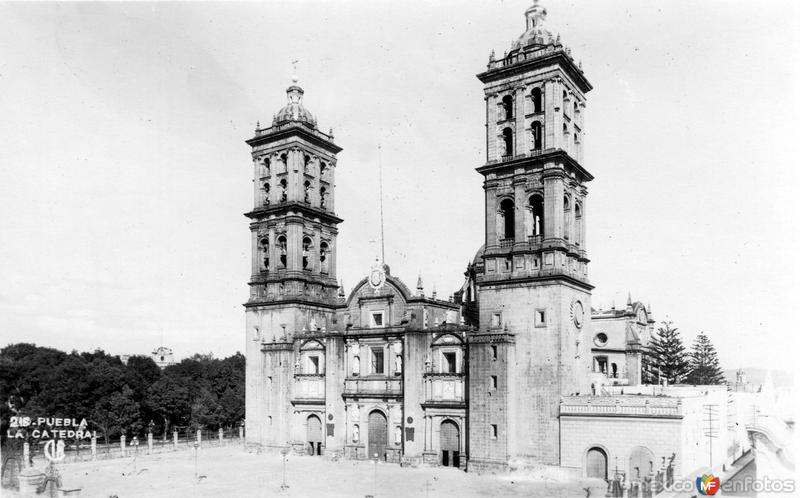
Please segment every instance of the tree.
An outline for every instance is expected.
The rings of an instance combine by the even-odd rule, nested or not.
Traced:
[[[148,410],[158,415],[159,422],[163,422],[163,430],[166,438],[170,425],[184,425],[188,423],[192,402],[189,391],[182,380],[168,375],[164,375],[147,389],[146,404]]]
[[[645,382],[654,383],[665,380],[669,384],[677,384],[683,382],[688,372],[688,362],[686,352],[677,328],[673,327],[671,322],[664,321],[652,337],[650,343],[646,349],[643,361],[643,378]]]
[[[708,336],[701,332],[696,338],[693,344],[689,362],[689,372],[686,379],[687,383],[698,385],[717,385],[724,384],[724,376],[719,364],[719,360],[715,349]]]
[[[92,411],[90,421],[97,425],[103,433],[107,445],[111,436],[132,433],[136,435],[143,427],[140,417],[139,406],[133,399],[133,392],[126,384],[121,390],[99,400]]]

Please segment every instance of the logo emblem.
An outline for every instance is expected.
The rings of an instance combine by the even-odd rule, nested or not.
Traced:
[[[44,454],[47,459],[51,462],[58,462],[64,459],[65,455],[64,449],[65,445],[63,440],[53,440],[51,439],[45,444],[44,449]]]
[[[704,474],[704,475],[696,479],[696,486],[698,491],[703,495],[715,495],[720,488],[720,481],[719,477],[715,477],[712,475],[708,475]]]
[[[381,266],[376,260],[375,264],[371,269],[368,280],[370,285],[376,293],[381,287],[382,287],[386,280],[386,274],[382,264]]]

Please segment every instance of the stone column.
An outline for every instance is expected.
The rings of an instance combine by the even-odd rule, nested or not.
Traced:
[[[23,445],[23,468],[25,468],[29,467],[30,455],[30,444],[26,441]]]
[[[521,176],[514,179],[512,184],[514,193],[515,222],[514,227],[515,234],[514,241],[515,244],[526,244],[528,234],[525,229],[525,222],[527,201],[525,193],[527,184],[525,178]]]
[[[148,453],[152,453],[153,451],[153,436],[152,432],[149,432],[147,436],[148,452]]]
[[[174,449],[177,449],[178,445],[178,432],[179,431],[175,430],[173,432],[173,445]]]
[[[126,436],[124,435],[122,435],[120,441],[120,446],[123,458],[125,456],[126,452]]]
[[[97,443],[96,432],[91,439],[91,450],[92,460],[96,460],[97,456]]]
[[[223,444],[224,432],[222,428],[220,427],[218,431],[220,445],[222,445]]]
[[[201,429],[198,429],[196,432],[196,440],[199,446],[201,444],[202,440],[202,434]]]
[[[527,131],[525,125],[525,108],[526,98],[524,85],[514,88],[513,94],[514,110],[515,136],[515,144],[514,151],[515,157],[521,155],[528,155],[530,147],[527,138]]]

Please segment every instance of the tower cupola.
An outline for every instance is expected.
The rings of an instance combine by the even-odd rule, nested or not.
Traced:
[[[560,45],[560,40],[544,27],[545,21],[547,14],[547,10],[539,4],[538,0],[536,0],[533,5],[525,11],[526,25],[526,30],[512,45],[511,50],[519,50],[534,45]]]
[[[293,121],[304,123],[312,128],[316,128],[317,124],[316,120],[312,113],[305,108],[302,102],[304,91],[298,84],[298,78],[294,76],[292,85],[286,89],[288,103],[283,108],[278,111],[273,120],[273,126]]]

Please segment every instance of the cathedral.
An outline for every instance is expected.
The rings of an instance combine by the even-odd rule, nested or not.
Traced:
[[[642,345],[654,321],[645,306],[630,301],[625,310],[599,312],[593,320],[585,232],[588,186],[593,177],[584,164],[584,116],[590,82],[565,45],[545,27],[546,10],[535,2],[525,13],[525,30],[503,57],[492,56],[478,78],[485,88],[486,162],[477,167],[485,189],[485,238],[467,270],[464,285],[448,300],[425,295],[421,281],[413,289],[391,274],[390,267],[379,260],[348,296],[337,282],[337,232],[342,219],[336,216],[335,176],[339,151],[331,132],[324,133],[303,103],[304,91],[295,81],[287,90],[288,103],[276,113],[270,126],[258,128],[250,140],[254,170],[254,205],[249,214],[253,256],[249,299],[246,306],[246,437],[248,445],[261,448],[292,448],[295,453],[403,463],[453,466],[479,472],[505,471],[512,465],[562,465],[564,399],[578,400],[610,385],[638,385]]]

